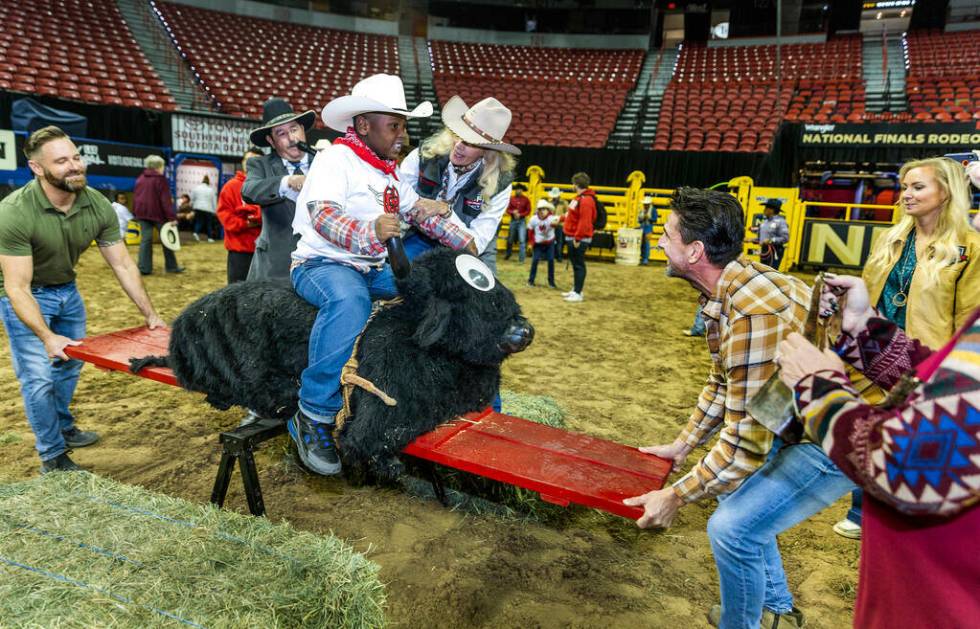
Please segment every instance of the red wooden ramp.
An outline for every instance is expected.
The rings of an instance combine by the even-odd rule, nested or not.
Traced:
[[[405,454],[538,492],[544,500],[563,506],[574,503],[634,519],[642,516],[642,508],[623,506],[622,499],[663,487],[671,466],[669,461],[639,452],[636,448],[535,423],[521,418],[495,413],[488,409],[447,423],[416,439],[404,449]],[[81,346],[66,348],[68,355],[105,369],[128,372],[130,357],[167,354],[169,329],[148,330],[144,326],[84,339]],[[167,368],[147,368],[137,375],[176,386],[176,378]]]

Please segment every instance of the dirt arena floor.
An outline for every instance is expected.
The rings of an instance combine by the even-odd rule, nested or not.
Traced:
[[[260,452],[258,465],[269,517],[287,519],[302,529],[340,535],[380,565],[389,598],[388,619],[393,627],[602,627],[707,627],[705,612],[718,600],[718,582],[704,527],[714,504],[686,506],[668,531],[639,531],[631,521],[581,508],[557,523],[447,509],[436,502],[392,489],[352,488],[340,480],[309,476],[287,462],[285,437]],[[694,311],[695,293],[684,281],[665,278],[662,265],[640,268],[590,263],[584,303],[567,305],[553,289],[525,286],[528,263],[501,262],[501,279],[513,290],[537,332],[533,345],[504,364],[504,389],[553,397],[563,406],[567,428],[628,444],[642,445],[671,442],[685,422],[707,373],[708,356],[704,341],[681,336]],[[74,460],[101,475],[200,503],[208,500],[219,457],[217,431],[237,425],[242,411],[215,412],[198,395],[123,374],[104,373],[86,365],[72,406],[81,426],[101,433],[100,444],[74,452]],[[847,511],[845,500],[781,536],[780,544],[791,586],[811,628],[850,627],[860,544],[835,536],[830,526]],[[155,253],[158,272],[144,279],[163,319],[172,320],[189,301],[224,284],[226,255],[220,244],[188,243],[178,255],[187,272],[178,276],[162,274],[160,249]],[[25,479],[37,474],[38,464],[4,335],[0,349],[0,479]],[[97,252],[89,250],[78,265],[80,289],[87,304],[90,335],[143,323]],[[227,506],[246,513],[237,471]],[[571,270],[560,264],[556,275],[562,291],[570,288]]]

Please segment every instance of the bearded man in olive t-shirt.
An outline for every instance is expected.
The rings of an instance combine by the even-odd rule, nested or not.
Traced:
[[[95,433],[79,430],[68,408],[83,364],[66,356],[65,347],[80,344],[79,339],[85,337],[86,311],[76,286],[74,268],[80,256],[94,240],[127,295],[139,309],[151,329],[163,325],[146,292],[138,270],[129,255],[119,231],[117,218],[107,199],[86,185],[86,166],[73,142],[60,128],[49,126],[34,132],[26,140],[23,149],[35,179],[0,201],[0,317],[9,339],[14,372],[20,384],[26,414],[35,437],[42,472],[81,470],[68,456],[69,449],[91,445],[99,438]]]

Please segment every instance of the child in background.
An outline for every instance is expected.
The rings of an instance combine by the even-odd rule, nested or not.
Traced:
[[[548,285],[552,288],[556,288],[554,277],[555,227],[559,220],[557,216],[551,216],[554,206],[545,199],[537,201],[536,214],[531,218],[529,227],[534,239],[532,259],[528,281],[528,286],[534,286],[538,263],[542,259],[547,260],[548,266]]]

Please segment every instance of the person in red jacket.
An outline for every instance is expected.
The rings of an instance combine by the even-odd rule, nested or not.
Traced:
[[[242,187],[245,181],[248,160],[263,154],[260,149],[252,147],[244,154],[241,164],[241,170],[237,171],[234,177],[226,183],[220,192],[217,205],[217,216],[225,232],[224,244],[228,252],[227,263],[227,284],[245,280],[248,273],[255,250],[255,242],[261,231],[261,208],[257,205],[245,204],[242,197]]]
[[[505,256],[505,261],[510,259],[514,242],[519,242],[518,258],[521,263],[525,262],[527,241],[527,219],[531,212],[530,199],[524,194],[528,188],[522,184],[518,183],[513,185],[513,194],[506,210],[510,218]]]
[[[586,271],[585,255],[592,239],[596,214],[595,192],[590,188],[590,176],[581,172],[573,175],[572,180],[577,196],[570,203],[564,221],[564,232],[568,250],[568,257],[573,268],[574,285],[572,291],[563,294],[565,301],[574,303],[583,301],[583,293]]]

